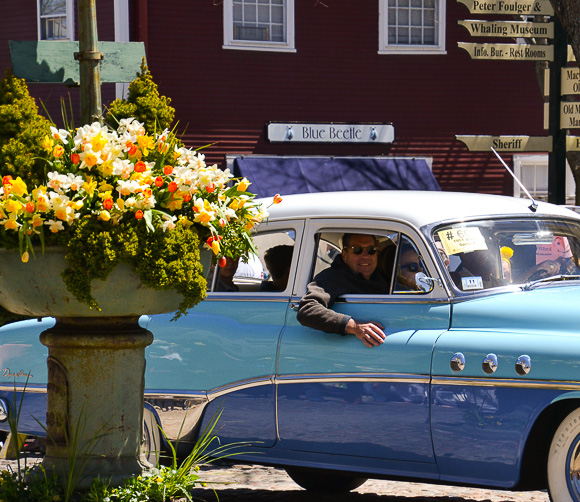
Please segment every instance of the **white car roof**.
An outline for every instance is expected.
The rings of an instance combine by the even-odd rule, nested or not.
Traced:
[[[326,192],[289,195],[283,196],[283,201],[278,205],[272,205],[272,198],[259,199],[270,214],[269,220],[273,221],[281,219],[296,218],[387,218],[405,221],[418,228],[441,221],[469,219],[484,217],[506,215],[544,216],[549,215],[580,219],[580,215],[564,207],[537,201],[538,207],[535,213],[530,210],[531,201],[526,199],[495,195],[469,193],[434,191],[354,191],[352,192]]]

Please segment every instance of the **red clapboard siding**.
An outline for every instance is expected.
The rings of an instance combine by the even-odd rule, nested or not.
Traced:
[[[466,52],[457,47],[457,41],[494,41],[470,38],[466,30],[457,25],[457,20],[473,18],[464,6],[455,1],[447,2],[446,37],[446,55],[378,55],[378,1],[354,2],[350,0],[295,0],[295,53],[223,49],[223,4],[212,0],[174,0],[170,3],[144,0],[131,0],[131,34],[146,41],[148,64],[161,93],[171,98],[186,145],[196,148],[212,143],[204,152],[209,162],[224,165],[226,155],[236,154],[370,156],[387,155],[432,157],[435,176],[444,190],[511,194],[513,181],[491,153],[468,152],[464,145],[455,139],[456,134],[543,135],[543,105],[532,62],[472,61]],[[394,124],[396,140],[392,145],[344,144],[284,144],[268,143],[265,126],[271,121],[324,122],[388,122]],[[36,39],[36,0],[1,0],[0,13],[5,21],[0,37],[0,63],[7,61],[7,39]],[[114,40],[114,0],[97,0],[99,40]],[[46,101],[50,110],[58,110],[58,95],[69,92],[58,86],[34,85],[30,92]],[[103,88],[103,104],[107,105],[115,96],[111,85]],[[77,90],[72,90],[74,102],[78,101]]]

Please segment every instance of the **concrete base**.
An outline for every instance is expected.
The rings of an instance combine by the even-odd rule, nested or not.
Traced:
[[[47,428],[47,444],[43,466],[49,471],[53,470],[64,479],[71,476],[78,481],[77,488],[87,488],[94,478],[110,479],[113,484],[119,484],[128,477],[140,475],[148,465],[140,456],[140,446],[142,437],[145,349],[153,340],[153,335],[138,325],[138,318],[101,317],[97,318],[58,318],[55,326],[41,334],[41,342],[48,347]]]

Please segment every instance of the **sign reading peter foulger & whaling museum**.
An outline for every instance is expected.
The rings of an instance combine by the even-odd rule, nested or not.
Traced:
[[[358,124],[340,123],[282,123],[275,122],[267,124],[267,133],[269,142],[307,142],[340,143],[392,143],[394,140],[394,125],[385,123]]]
[[[554,22],[505,21],[463,20],[459,20],[457,24],[467,29],[471,36],[488,37],[513,38],[554,38]]]

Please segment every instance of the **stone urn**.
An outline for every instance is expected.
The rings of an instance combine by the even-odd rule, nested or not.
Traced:
[[[145,360],[145,348],[153,342],[153,334],[139,325],[139,317],[144,314],[168,313],[177,310],[182,297],[173,291],[161,291],[144,287],[129,265],[120,264],[105,281],[93,280],[92,293],[102,310],[96,311],[77,301],[67,290],[61,278],[61,273],[66,267],[63,248],[47,248],[44,253],[39,251],[28,263],[22,263],[18,252],[0,249],[0,305],[13,313],[36,317],[53,316],[56,320],[55,326],[40,335],[41,342],[48,348],[47,418],[47,446],[43,466],[66,478],[71,464],[80,469],[78,488],[88,487],[97,476],[117,484],[131,476],[139,475],[149,467],[140,450],[142,437]],[[201,254],[205,270],[209,270],[211,252]]]

